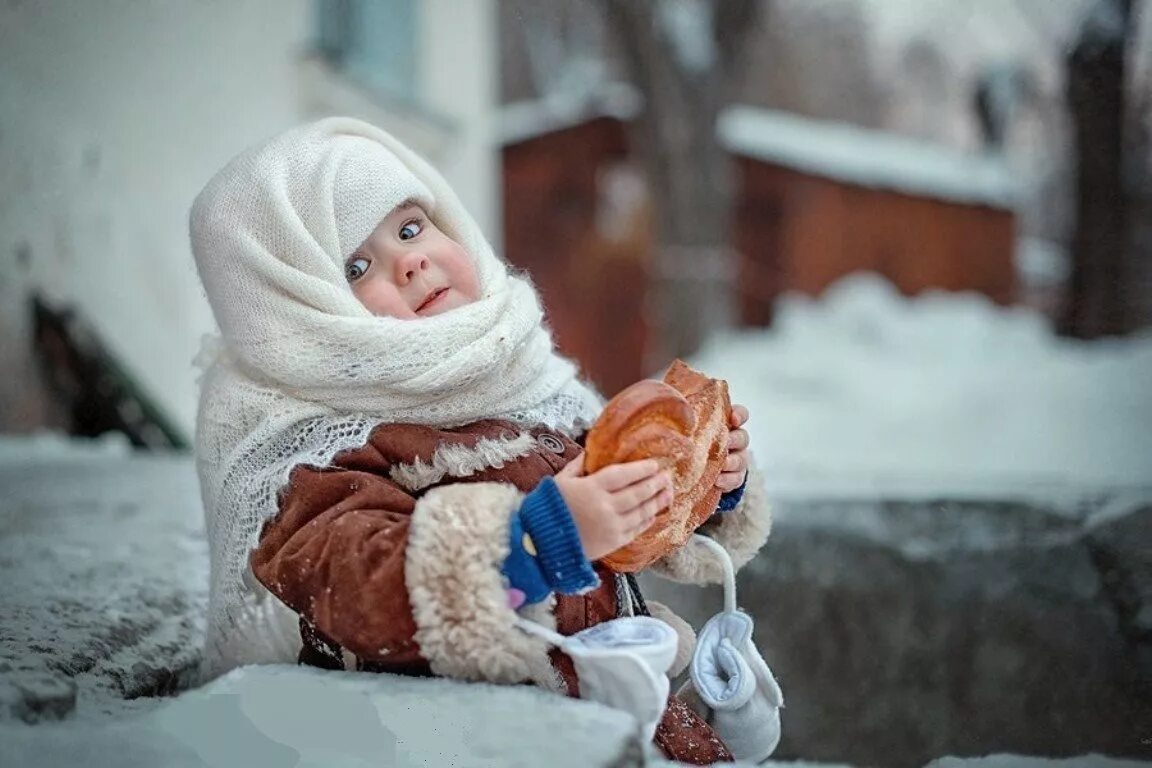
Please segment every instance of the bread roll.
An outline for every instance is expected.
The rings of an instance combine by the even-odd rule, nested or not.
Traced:
[[[697,527],[715,511],[721,492],[715,485],[727,457],[728,421],[731,409],[726,382],[708,378],[677,359],[662,381],[646,380],[630,386],[611,399],[586,438],[585,472],[592,473],[607,465],[653,458],[672,471],[675,495],[672,507],[660,513],[652,526],[627,545],[601,560],[617,572],[636,572],[686,543]]]

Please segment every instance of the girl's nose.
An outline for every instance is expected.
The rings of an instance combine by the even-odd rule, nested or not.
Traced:
[[[415,275],[428,267],[428,260],[426,256],[419,252],[412,251],[401,254],[394,262],[396,284],[403,286],[411,282]]]

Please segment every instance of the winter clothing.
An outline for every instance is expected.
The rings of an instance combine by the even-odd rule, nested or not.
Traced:
[[[501,569],[508,581],[514,607],[543,600],[553,591],[565,594],[579,594],[597,585],[595,573],[584,557],[581,543],[567,507],[554,482],[546,477],[535,490],[525,497],[519,513],[511,517],[509,541],[510,552]],[[746,476],[741,486],[722,495],[716,512],[721,513],[734,509],[742,498],[747,482]],[[536,534],[535,541],[525,528]],[[559,562],[565,567],[556,567]]]
[[[572,521],[550,478],[580,452],[577,439],[599,414],[603,399],[578,379],[574,366],[555,352],[534,290],[528,281],[509,272],[441,176],[390,135],[355,120],[332,118],[287,132],[235,159],[210,182],[193,207],[191,229],[194,256],[224,338],[205,353],[196,450],[213,563],[205,670],[211,676],[243,663],[296,660],[335,670],[348,668],[506,683],[533,683],[576,697],[580,684],[570,658],[516,625],[523,618],[568,635],[614,618],[623,610],[618,591],[629,583],[583,557]],[[474,262],[481,291],[480,300],[437,316],[408,320],[374,316],[356,300],[344,277],[343,260],[398,202],[419,201],[438,228],[462,245]],[[725,547],[738,567],[754,555],[768,534],[770,515],[754,479],[735,508],[700,527]],[[729,758],[728,751],[703,722],[673,696],[653,738],[670,757],[695,763]],[[707,548],[685,546],[653,566],[672,578],[699,583],[723,577],[719,563]],[[692,629],[655,602],[650,611],[675,628],[681,641],[674,665],[691,655]]]
[[[603,404],[598,395],[579,380],[573,363],[556,354],[535,292],[528,280],[510,273],[439,173],[388,134],[355,119],[331,118],[293,129],[239,156],[215,176],[196,200],[191,217],[191,246],[223,339],[206,350],[195,445],[212,555],[212,577],[204,668],[210,677],[240,664],[282,660],[295,637],[295,621],[245,575],[244,563],[262,523],[277,512],[276,494],[296,464],[327,465],[337,452],[364,445],[370,431],[380,423],[465,424],[483,418],[504,417],[522,424],[546,423],[568,433],[586,428]],[[409,320],[374,316],[354,297],[345,277],[344,258],[398,202],[415,197],[438,227],[460,244],[474,261],[481,297],[471,304],[434,317]]]
[[[555,483],[550,477],[545,477],[536,488],[524,498],[518,513],[511,518],[509,541],[510,552],[501,569],[510,587],[523,593],[525,603],[535,603],[544,600],[552,590],[564,594],[578,594],[596,587],[600,581],[585,557],[579,535],[568,508]],[[528,550],[527,542],[531,542],[532,551]]]
[[[676,630],[664,622],[649,615],[634,615],[616,618],[567,636],[562,635],[533,622],[521,619],[517,625],[526,632],[543,637],[568,656],[574,666],[579,683],[581,698],[597,702],[632,715],[639,726],[643,739],[653,741],[669,701],[670,681],[667,674],[677,654],[678,636]]]
[[[706,714],[709,723],[738,760],[760,763],[772,754],[779,742],[781,731],[780,710],[784,707],[783,694],[771,671],[753,642],[753,619],[737,609],[735,566],[723,546],[706,536],[692,534],[698,545],[713,552],[724,571],[724,610],[714,615],[702,628],[691,660],[689,680],[678,693],[698,702],[697,711]]]
[[[527,496],[518,516],[538,553],[537,559],[547,581],[555,591],[567,594],[577,594],[597,586],[598,580],[584,554],[576,525],[558,488],[551,477],[544,477],[536,488]]]
[[[577,455],[581,447],[571,438],[539,426],[526,429],[508,421],[486,420],[448,430],[416,425],[382,425],[373,430],[365,446],[340,453],[327,468],[297,466],[281,496],[280,512],[265,526],[250,562],[255,577],[303,618],[306,629],[324,642],[307,645],[302,660],[319,658],[327,664],[413,675],[431,674],[507,683],[528,681],[577,696],[580,686],[570,659],[516,628],[517,613],[509,606],[500,569],[508,555],[511,521],[519,516],[523,498]],[[583,595],[566,595],[522,609],[522,614],[567,636],[619,615],[615,574],[597,564],[600,585]],[[766,539],[771,519],[759,488],[752,483],[737,508],[702,527],[733,553],[737,565],[744,564]],[[725,753],[705,724],[674,700],[656,732],[656,742],[675,759],[715,760]],[[651,613],[677,628],[685,646],[677,656],[691,656],[691,629],[655,603]],[[422,468],[441,466],[444,474],[429,483]],[[745,537],[741,542],[727,540],[721,530]]]

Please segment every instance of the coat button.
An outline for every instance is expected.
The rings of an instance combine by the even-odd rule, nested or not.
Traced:
[[[545,449],[556,454],[561,455],[565,452],[565,447],[562,441],[554,435],[546,433],[540,435],[537,439],[539,445]]]

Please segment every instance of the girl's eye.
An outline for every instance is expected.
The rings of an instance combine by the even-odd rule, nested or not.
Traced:
[[[405,223],[399,230],[399,237],[402,241],[411,239],[418,235],[422,232],[422,226],[418,221],[414,220]]]
[[[345,269],[346,279],[350,282],[354,282],[363,276],[367,270],[369,265],[369,261],[362,257],[358,257],[351,260],[346,264]]]

